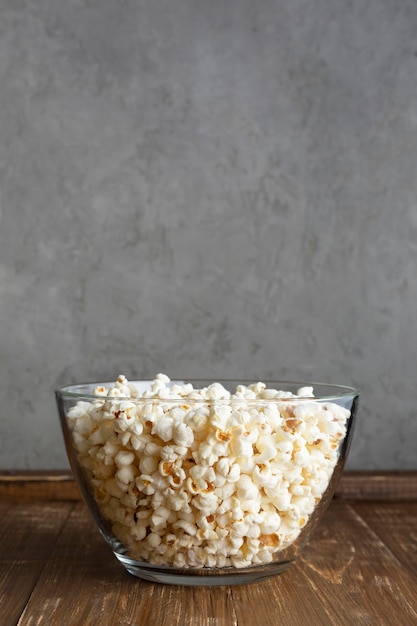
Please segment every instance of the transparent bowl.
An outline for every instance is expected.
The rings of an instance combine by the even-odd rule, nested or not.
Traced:
[[[130,382],[129,387],[153,397],[129,397],[122,383],[113,395],[105,395],[114,383],[91,383],[65,386],[55,392],[69,461],[83,497],[102,535],[126,570],[137,577],[156,582],[186,585],[230,585],[256,582],[280,574],[300,555],[333,495],[343,469],[351,442],[359,395],[355,389],[344,386],[314,383],[269,381],[256,387],[258,395],[249,392],[251,382],[222,380],[212,385],[211,381],[191,380],[193,387],[213,390],[210,398],[201,398],[197,392],[185,397],[158,397],[152,391],[155,381]],[[221,387],[233,393],[243,386],[245,392],[222,398]],[[183,381],[172,381],[158,395],[167,396],[166,389],[174,389]]]

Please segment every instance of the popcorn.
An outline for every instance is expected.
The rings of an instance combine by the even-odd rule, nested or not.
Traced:
[[[97,386],[92,402],[80,401],[70,409],[67,416],[79,462],[102,515],[110,524],[115,535],[124,545],[130,557],[159,565],[185,568],[228,567],[240,568],[272,562],[275,555],[296,540],[327,488],[338,457],[339,445],[345,434],[350,411],[333,403],[315,401],[312,386],[301,387],[296,393],[268,388],[265,383],[259,382],[247,386],[239,384],[233,394],[217,382],[198,390],[189,383],[171,383],[167,375],[159,374],[148,387],[137,387],[121,374],[110,388]]]

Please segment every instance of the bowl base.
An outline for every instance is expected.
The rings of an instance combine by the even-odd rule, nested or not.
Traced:
[[[271,564],[239,569],[225,568],[216,570],[208,568],[196,569],[183,569],[153,565],[148,563],[134,560],[122,554],[114,552],[115,556],[128,572],[134,576],[151,582],[174,585],[191,586],[225,586],[251,584],[266,580],[282,573],[292,564],[292,560],[277,562]]]

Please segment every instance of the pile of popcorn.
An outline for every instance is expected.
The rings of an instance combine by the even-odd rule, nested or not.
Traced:
[[[111,388],[96,387],[94,400],[77,402],[68,412],[67,416],[79,462],[103,517],[110,522],[114,534],[127,550],[128,557],[154,564],[188,568],[215,567],[244,567],[272,562],[274,554],[294,542],[328,486],[338,455],[339,445],[345,434],[350,411],[333,403],[315,401],[312,387],[299,388],[297,395],[269,388],[260,382],[246,386],[238,385],[233,395],[217,382],[198,390],[190,384],[173,384],[165,374],[159,374],[146,389],[129,382],[122,374]]]

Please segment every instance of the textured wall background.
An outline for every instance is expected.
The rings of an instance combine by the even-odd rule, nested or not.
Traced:
[[[53,397],[56,385],[94,379],[113,379],[121,372],[131,377],[151,377],[161,370],[173,377],[305,378],[356,385],[362,393],[360,414],[349,463],[350,468],[416,468],[417,276],[417,11],[415,0],[314,0],[229,0],[223,3],[206,0],[71,0],[67,2],[0,0],[0,390],[0,468],[59,468],[67,465]]]

